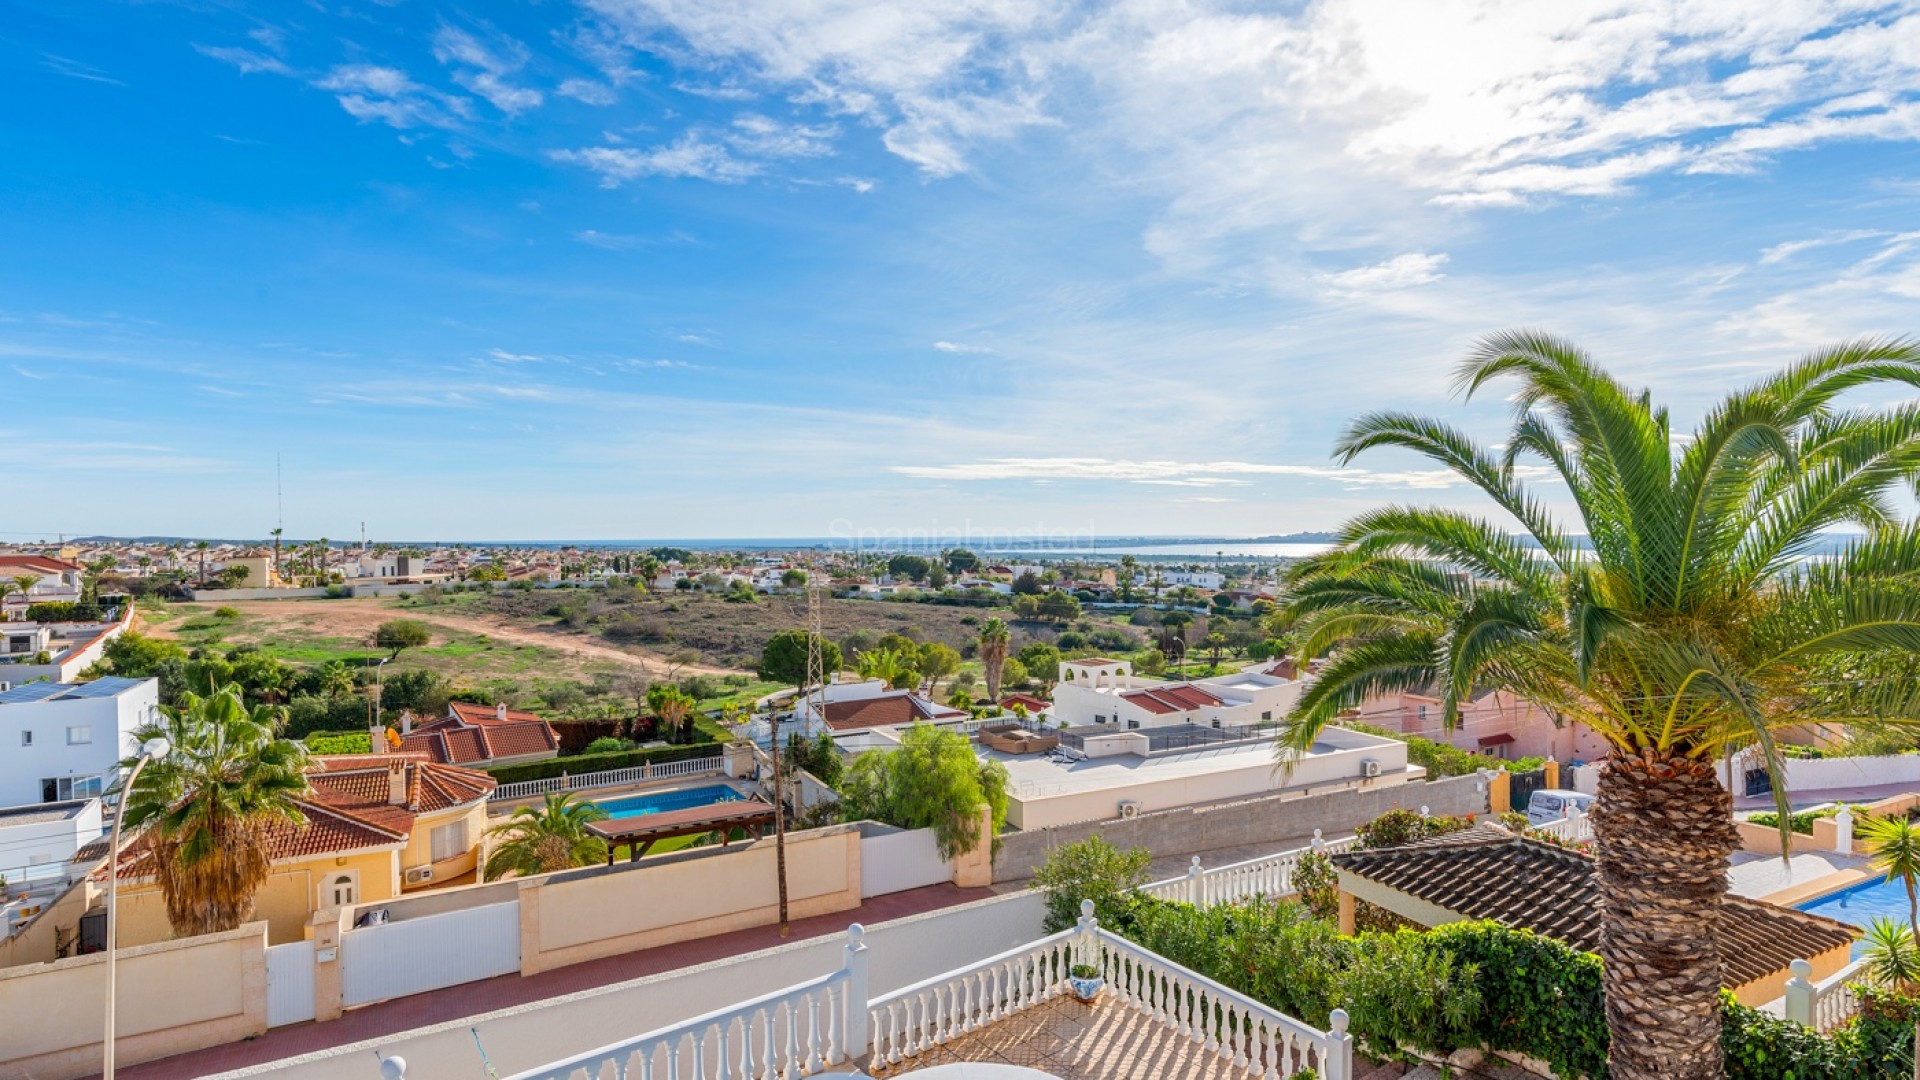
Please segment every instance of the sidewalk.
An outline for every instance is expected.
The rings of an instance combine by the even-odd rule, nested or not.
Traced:
[[[308,1022],[276,1028],[257,1038],[115,1070],[128,1080],[190,1080],[435,1024],[722,959],[783,944],[777,926],[766,926],[694,940],[565,967],[531,976],[508,975],[357,1008],[329,1023]],[[787,942],[842,932],[852,922],[872,924],[993,897],[994,890],[943,884],[872,898],[854,910],[794,921]]]

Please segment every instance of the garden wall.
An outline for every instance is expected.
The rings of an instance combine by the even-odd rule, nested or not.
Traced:
[[[255,922],[227,932],[121,950],[118,959],[117,1062],[128,1065],[256,1036],[266,1031],[266,923]],[[98,954],[0,971],[0,1076],[62,1080],[94,1074],[101,1068],[105,957]]]
[[[1305,796],[1287,794],[1147,813],[1135,818],[1087,822],[1003,834],[994,861],[995,882],[1024,880],[1045,862],[1052,849],[1097,835],[1118,846],[1148,848],[1156,857],[1199,853],[1222,848],[1296,841],[1320,828],[1329,836],[1348,832],[1390,810],[1428,807],[1433,814],[1486,813],[1489,801],[1482,779],[1476,775],[1426,782],[1403,783]]]

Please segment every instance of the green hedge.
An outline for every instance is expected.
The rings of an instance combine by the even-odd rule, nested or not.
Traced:
[[[1837,804],[1817,810],[1794,812],[1790,818],[1790,831],[1797,834],[1811,835],[1814,821],[1837,816],[1842,806]],[[1753,814],[1747,819],[1750,823],[1771,828],[1778,828],[1779,816],[1777,812],[1768,811]],[[1856,829],[1870,817],[1864,806],[1855,805],[1850,808],[1856,822]]]
[[[667,763],[720,754],[724,744],[711,742],[606,753],[576,755],[520,764],[493,767],[485,770],[500,784],[558,777],[564,773],[571,775],[633,767],[648,763]]]
[[[1551,939],[1491,922],[1460,923],[1434,929],[1342,935],[1292,902],[1251,902],[1205,908],[1136,896],[1123,911],[1102,915],[1102,923],[1161,955],[1315,1026],[1326,1027],[1332,1007],[1347,1008],[1356,1040],[1372,1055],[1405,1059],[1471,1048],[1524,1054],[1550,1063],[1557,1076],[1605,1080],[1607,1041],[1601,960]],[[1920,1001],[1862,987],[1862,1017],[1827,1036],[1724,998],[1722,1043],[1728,1080],[1905,1080],[1912,1076],[1912,1046]]]
[[[310,733],[303,741],[312,754],[323,755],[366,754],[370,752],[370,733],[364,732],[328,733],[318,732]]]

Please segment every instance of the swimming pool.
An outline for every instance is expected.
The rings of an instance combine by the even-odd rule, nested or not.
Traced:
[[[736,801],[742,801],[746,798],[730,786],[717,784],[603,801],[596,804],[612,818],[621,819]]]
[[[1903,924],[1907,923],[1910,912],[1909,902],[1904,886],[1897,882],[1880,879],[1857,884],[1841,891],[1793,905],[1796,910],[1826,917],[1865,929],[1875,917],[1888,916]],[[1856,958],[1862,953],[1864,946],[1857,941],[1851,954]]]

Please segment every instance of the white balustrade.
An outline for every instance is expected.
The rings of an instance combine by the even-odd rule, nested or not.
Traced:
[[[1567,843],[1591,842],[1595,838],[1590,815],[1581,812],[1578,808],[1569,806],[1561,819],[1539,825],[1530,827],[1533,831],[1555,837]]]
[[[670,762],[652,763],[631,767],[502,784],[489,796],[489,801],[501,801],[565,791],[580,790],[645,782],[650,780],[722,773],[724,759],[719,755]]]
[[[1784,1013],[1786,1018],[1824,1033],[1831,1031],[1857,1016],[1860,1010],[1860,998],[1853,985],[1866,978],[1865,961],[1856,960],[1818,983],[1810,982],[1812,966],[1807,960],[1794,960],[1790,966],[1792,974],[1784,990]]]
[[[1293,875],[1302,856],[1314,852],[1334,854],[1352,849],[1358,838],[1322,842],[1316,835],[1314,846],[1294,849],[1211,869],[1203,869],[1196,855],[1186,875],[1140,886],[1140,892],[1160,899],[1189,902],[1200,907],[1244,900],[1257,895],[1278,898],[1294,894]]]
[[[863,928],[857,924],[849,927],[845,966],[831,974],[668,1027],[515,1075],[508,1080],[598,1080],[607,1075],[623,1080],[791,1080],[864,1058],[868,1049],[867,962]]]
[[[1181,1036],[1195,1040],[1239,1069],[1249,1070],[1264,1080],[1277,1080],[1313,1067],[1324,1080],[1352,1080],[1352,1039],[1346,1033],[1348,1017],[1344,1010],[1333,1010],[1330,1030],[1323,1032],[1096,926],[1091,901],[1083,903],[1075,952],[1101,969],[1116,1000],[1172,1027]]]
[[[930,978],[874,1000],[870,1008],[869,1026],[875,1063],[894,1063],[1047,1001],[1065,992],[1065,980],[1074,961],[1073,944],[1080,937],[1078,929],[1069,929],[957,970]]]

